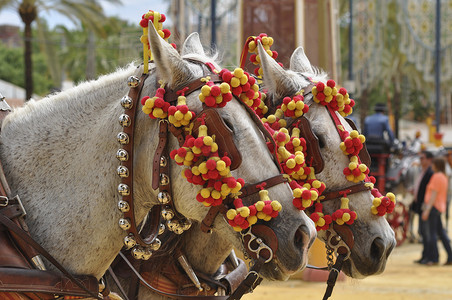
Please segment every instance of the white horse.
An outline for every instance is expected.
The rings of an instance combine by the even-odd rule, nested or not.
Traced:
[[[361,192],[349,196],[350,200],[350,207],[357,212],[358,218],[350,227],[355,240],[349,259],[345,261],[343,269],[348,276],[359,278],[380,273],[384,270],[387,258],[395,245],[394,233],[384,218],[373,216],[370,209],[373,197],[369,192]],[[320,141],[322,154],[325,166],[323,171],[316,176],[326,184],[327,191],[338,190],[353,185],[345,179],[342,171],[349,161],[339,148],[340,138],[326,109],[310,99],[305,99],[306,103],[310,104],[310,109],[306,116],[310,121],[312,129]],[[326,74],[319,74],[311,65],[301,48],[298,48],[291,57],[291,70],[285,70],[276,64],[275,60],[269,59],[265,54],[262,58],[262,65],[264,72],[264,82],[275,102],[275,106],[286,96],[291,96],[310,83],[304,77],[325,81]],[[223,253],[212,253],[211,249],[218,249],[216,245],[224,245],[221,235],[212,235],[204,238],[202,232],[189,230],[190,237],[184,239],[184,249],[188,259],[194,270],[207,274],[214,274],[230,249],[225,247]],[[190,36],[183,45],[182,55],[198,54],[204,56],[204,52],[196,33]],[[141,285],[139,289],[138,299],[161,299],[153,291]],[[330,214],[340,207],[340,199],[324,203],[325,212]],[[325,231],[319,231],[319,237],[323,242],[327,239]],[[123,281],[125,289],[129,287],[128,282]],[[350,127],[346,125],[350,132]]]
[[[348,275],[355,278],[361,278],[369,275],[378,274],[384,271],[387,259],[395,245],[394,233],[385,218],[376,216],[371,213],[371,209],[373,197],[369,191],[363,191],[347,196],[350,200],[350,209],[356,211],[358,217],[352,225],[344,225],[350,228],[354,238],[354,246],[351,250],[350,258],[345,261],[343,270]],[[327,109],[321,105],[314,102],[311,95],[303,100],[311,107],[305,115],[309,122],[314,133],[319,140],[320,149],[324,162],[324,170],[315,176],[326,184],[325,192],[341,190],[354,184],[346,180],[343,170],[350,162],[339,147],[341,140]],[[308,78],[318,81],[326,82],[326,74],[320,72],[311,65],[302,48],[297,48],[291,56],[289,70],[285,70],[272,59],[259,43],[259,51],[263,71],[264,85],[268,90],[275,107],[281,103],[283,98],[287,96],[293,96],[311,83]],[[323,203],[325,214],[331,214],[341,206],[339,193],[336,200],[327,201]],[[335,112],[348,132],[352,130],[348,123],[336,112]],[[327,239],[325,231],[318,231],[318,238],[324,241]]]
[[[115,172],[119,163],[115,155],[119,147],[116,136],[122,128],[118,123],[118,116],[124,111],[119,100],[128,93],[127,80],[130,75],[140,76],[144,68],[131,65],[127,68],[102,77],[95,81],[83,83],[75,88],[55,95],[40,101],[31,101],[8,116],[3,122],[1,134],[0,157],[13,194],[19,194],[28,213],[27,221],[32,236],[57,260],[69,271],[75,274],[92,275],[99,279],[106,271],[122,247],[125,233],[117,224],[122,215],[116,206],[120,199],[117,190],[120,179]],[[274,230],[278,240],[277,258],[263,266],[262,275],[270,279],[282,280],[306,266],[307,251],[316,235],[313,223],[304,213],[297,210],[292,204],[292,192],[287,182],[268,188],[270,197],[279,200],[283,208],[278,217],[267,224]],[[259,130],[247,112],[234,98],[226,107],[217,110],[226,123],[232,125],[234,142],[243,157],[240,167],[233,171],[233,176],[242,178],[248,183],[256,183],[278,175],[279,171]],[[157,192],[151,187],[153,160],[158,138],[158,121],[151,120],[146,114],[139,112],[136,119],[134,160],[135,212],[137,223],[141,222],[151,207],[158,204]],[[202,77],[207,67],[183,59],[172,47],[151,30],[151,46],[154,56],[155,68],[151,64],[151,75],[144,85],[142,95],[155,95],[157,79],[162,79],[174,90],[180,89],[196,78]],[[182,168],[171,161],[172,167],[171,176],[175,206],[182,215],[195,222],[201,222],[208,210],[195,199],[199,189],[180,176]],[[233,246],[241,248],[241,237],[220,217],[216,217],[213,228],[224,242],[223,259]],[[187,105],[197,113],[203,109],[196,93],[187,96]],[[177,140],[171,136],[169,143],[170,149],[178,148]],[[216,63],[206,57],[193,55],[198,61]]]

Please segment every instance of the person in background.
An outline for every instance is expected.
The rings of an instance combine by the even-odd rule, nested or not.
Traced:
[[[426,241],[428,240],[423,237],[428,234],[424,231],[427,229],[424,223],[421,218],[421,208],[424,202],[424,198],[427,186],[433,174],[433,171],[431,167],[433,155],[430,151],[422,151],[419,156],[421,168],[422,170],[420,175],[416,179],[414,187],[414,201],[410,206],[410,210],[416,214],[419,218],[419,224],[418,233],[422,239],[423,247],[422,255],[420,259],[414,262],[419,263],[424,262],[426,256],[425,252],[427,248]]]
[[[426,235],[422,238],[428,241],[424,244],[426,247],[424,260],[420,263],[427,265],[433,265],[438,264],[439,256],[437,242],[438,236],[440,238],[447,253],[448,257],[445,265],[452,265],[452,250],[450,244],[450,240],[442,225],[441,216],[446,210],[448,183],[448,179],[445,173],[445,159],[442,157],[434,157],[432,168],[434,172],[427,186],[424,202],[422,209],[422,220],[426,226]]]
[[[420,137],[421,137],[421,133],[420,130],[417,130],[415,134],[415,139],[411,142],[410,149],[413,153],[419,153],[421,151],[422,143]]]
[[[394,135],[389,125],[389,121],[388,116],[385,115],[386,111],[386,105],[382,103],[377,103],[374,108],[375,112],[374,114],[366,117],[365,119],[363,132],[366,138],[366,144],[380,144],[382,149],[379,151],[389,152],[390,148],[394,142]]]

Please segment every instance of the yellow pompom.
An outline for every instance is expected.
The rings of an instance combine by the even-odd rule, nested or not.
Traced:
[[[235,77],[240,78],[243,76],[244,76],[244,70],[240,68],[236,68],[233,73]]]
[[[257,216],[251,216],[247,217],[247,220],[250,225],[252,225],[256,223],[258,219]]]
[[[202,95],[206,97],[210,95],[211,87],[207,85],[204,85],[201,89],[201,91]]]
[[[201,196],[204,198],[208,198],[210,195],[210,190],[206,188],[203,188],[201,191]]]
[[[249,208],[244,206],[244,207],[237,208],[237,212],[243,217],[245,218],[249,216],[250,212]]]
[[[239,86],[240,84],[240,79],[236,77],[232,77],[231,82],[232,83],[230,83],[233,88],[235,88]]]
[[[272,200],[271,205],[274,211],[281,211],[282,209],[282,205],[277,201],[273,201]]]
[[[226,214],[226,215],[229,220],[233,220],[237,215],[237,211],[234,209],[229,209]]]
[[[376,207],[378,207],[381,203],[381,199],[379,198],[374,198],[372,202],[372,204]]]
[[[257,201],[255,205],[255,206],[257,210],[258,211],[262,211],[263,207],[264,209],[265,203],[262,201]]]
[[[226,93],[230,92],[230,85],[225,82],[224,82],[220,84],[220,89],[222,94],[226,94]]]

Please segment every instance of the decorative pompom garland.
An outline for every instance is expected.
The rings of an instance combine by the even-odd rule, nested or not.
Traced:
[[[344,87],[338,90],[335,86],[336,84],[334,80],[328,80],[326,85],[322,82],[318,82],[312,89],[312,94],[313,92],[315,102],[325,106],[327,105],[331,107],[334,111],[338,111],[340,115],[344,117],[350,115],[353,111],[353,107],[355,104],[354,100],[349,98],[349,95]]]
[[[348,167],[344,168],[343,172],[346,177],[349,181],[357,183],[366,179],[366,177],[369,173],[369,169],[368,169],[367,165],[358,162],[358,158],[357,156],[353,156],[350,158],[350,162]]]
[[[155,96],[151,98],[148,96],[143,97],[141,100],[141,104],[143,105],[142,109],[144,113],[148,114],[153,120],[158,118],[162,119],[167,118],[168,114],[168,110],[170,106],[170,104],[164,100],[165,89],[161,87],[157,89]]]
[[[357,216],[356,212],[349,209],[348,202],[349,204],[349,199],[345,196],[341,198],[341,208],[335,211],[332,215],[332,220],[336,222],[339,225],[348,224],[346,225],[351,225],[356,220]]]
[[[348,132],[344,130],[343,132],[347,133],[347,137],[343,138],[343,142],[341,142],[340,147],[344,154],[348,156],[348,155],[352,155],[354,156],[358,155],[362,148],[365,141],[365,137],[357,131],[353,129],[348,135]]]
[[[205,78],[206,84],[201,88],[201,92],[199,96],[200,101],[205,104],[209,107],[224,107],[228,102],[232,100],[232,96],[231,92],[230,85],[226,82],[221,83],[220,86],[215,85],[211,80],[210,82],[210,77]]]
[[[186,98],[184,94],[188,88],[185,88],[177,92],[178,95],[177,106],[170,106],[168,109],[168,121],[176,127],[187,126],[195,116],[194,112],[189,110],[188,106],[186,104]]]
[[[317,231],[323,230],[327,230],[332,222],[333,221],[331,216],[329,215],[324,215],[323,210],[323,205],[319,201],[315,203],[315,208],[314,212],[310,215],[310,218],[314,221],[316,228]]]
[[[375,215],[383,216],[387,213],[392,213],[394,209],[396,201],[395,196],[394,194],[389,192],[383,197],[378,197],[374,198],[372,207],[371,208],[371,212]]]
[[[228,219],[229,224],[233,227],[235,231],[240,231],[247,228],[256,223],[260,219],[268,221],[272,218],[276,218],[281,210],[282,208],[281,204],[277,201],[273,201],[269,198],[267,190],[261,189],[263,190],[259,191],[260,201],[258,201],[254,204],[247,207],[243,205],[242,200],[243,199],[237,198],[234,201],[235,209],[229,209],[226,215]]]
[[[237,68],[232,72],[226,69],[221,70],[219,74],[224,82],[228,83],[230,86],[233,94],[236,96],[248,106],[255,110],[261,103],[261,93],[254,77],[250,76],[248,72],[245,71],[241,68]]]
[[[258,50],[257,46],[259,40],[269,56],[276,60],[278,53],[275,51],[269,50],[273,43],[273,38],[262,32],[259,36],[252,36],[248,38],[245,47],[248,47],[248,52],[253,54],[250,57],[250,61],[255,65],[260,66],[261,62],[260,55],[258,54]],[[261,67],[256,67],[254,71],[256,76],[263,76],[263,71]],[[242,67],[245,62],[241,62]],[[282,63],[277,63],[280,64],[282,67]]]
[[[149,57],[151,60],[153,59],[148,38],[148,28],[149,22],[152,22],[158,33],[167,42],[171,34],[170,30],[166,29],[163,29],[163,25],[162,23],[166,20],[166,16],[155,11],[149,10],[147,13],[142,15],[142,19],[139,23],[143,30],[143,34],[140,38],[140,40],[143,45],[143,50],[144,74],[148,74],[148,64],[147,64]],[[177,47],[173,42],[171,45],[175,48]]]
[[[292,98],[289,97],[285,97],[281,106],[282,111],[283,111],[285,116],[288,117],[295,119],[300,117],[304,114],[308,112],[309,108],[310,107],[304,104],[304,99],[303,95],[297,95]]]

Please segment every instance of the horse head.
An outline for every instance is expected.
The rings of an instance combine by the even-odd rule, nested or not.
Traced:
[[[282,176],[274,157],[268,149],[265,138],[265,131],[253,112],[238,100],[233,98],[223,106],[206,108],[207,104],[200,101],[199,95],[204,92],[203,85],[209,85],[209,90],[214,84],[215,75],[207,66],[220,70],[216,63],[205,55],[197,35],[192,35],[183,47],[183,57],[176,50],[158,35],[153,26],[149,26],[149,35],[150,47],[156,68],[151,72],[150,77],[144,84],[142,95],[155,95],[157,78],[163,80],[166,90],[164,97],[166,102],[175,101],[167,95],[175,95],[176,91],[188,91],[184,99],[190,111],[195,114],[194,127],[187,125],[193,131],[187,135],[183,146],[173,135],[169,139],[169,148],[172,152],[170,180],[172,185],[172,196],[175,210],[186,220],[197,223],[205,222],[207,214],[217,206],[227,210],[228,219],[218,216],[214,218],[211,227],[227,246],[217,253],[218,261],[208,268],[215,270],[234,246],[238,249],[243,249],[241,227],[231,227],[230,209],[234,215],[241,207],[248,207],[265,198],[278,200],[282,209],[276,218],[267,217],[265,222],[261,221],[251,227],[267,232],[267,228],[271,233],[267,237],[265,232],[262,240],[275,245],[273,259],[262,268],[261,273],[266,278],[280,280],[286,279],[290,275],[306,266],[307,252],[315,236],[314,224],[306,215],[292,206],[292,192],[289,185]],[[197,184],[191,183],[180,175],[184,171],[185,177],[198,176],[194,168],[200,167],[205,158],[201,158],[194,164],[187,161],[174,159],[178,149],[184,148],[184,155],[189,146],[188,138],[203,136],[200,128],[197,133],[195,129],[205,125],[209,131],[221,123],[222,130],[216,131],[214,140],[218,142],[218,152],[225,156],[230,155],[230,174],[223,175],[235,178],[230,188],[239,188],[233,193],[242,192],[240,203],[233,199],[227,205],[223,206],[227,200],[219,201],[214,205],[208,202],[213,201],[215,190],[219,191],[215,181],[204,180]],[[160,122],[150,119],[145,113],[140,113],[137,118],[136,137],[136,179],[133,185],[137,187],[135,199],[145,207],[159,205],[159,192],[151,186],[154,153],[157,147]],[[191,91],[184,88],[199,80],[205,83]],[[222,132],[226,132],[230,139],[225,144],[220,141],[224,136]],[[265,227],[258,224],[265,223]],[[222,149],[223,145],[228,151]]]
[[[342,129],[348,132],[352,131],[351,127],[337,111],[333,111],[313,101],[313,94],[311,90],[315,82],[326,82],[326,74],[320,72],[311,65],[301,47],[294,51],[290,60],[290,69],[286,70],[279,65],[266,52],[259,42],[258,46],[265,87],[269,89],[269,99],[268,106],[273,109],[282,104],[284,97],[292,97],[304,89],[304,103],[309,106],[309,111],[304,115],[308,120],[314,134],[317,138],[319,150],[323,161],[323,170],[319,167],[315,172],[316,178],[325,184],[326,188],[323,194],[332,200],[318,202],[323,205],[323,215],[330,215],[342,208],[341,204],[342,198],[347,198],[349,210],[356,212],[357,218],[351,225],[344,224],[340,226],[333,221],[327,230],[319,230],[318,237],[327,244],[332,235],[339,235],[349,248],[349,258],[344,261],[344,272],[351,277],[358,278],[380,273],[384,270],[387,259],[395,245],[394,233],[384,217],[377,216],[371,212],[374,197],[367,185],[358,180],[353,183],[346,179],[343,170],[349,166],[350,160],[340,147],[342,140],[337,125],[342,125]],[[313,208],[307,208],[308,215],[314,213]],[[287,118],[287,122],[293,122],[291,118]],[[309,152],[309,148],[317,145],[307,145]],[[338,120],[333,122],[334,117]]]

